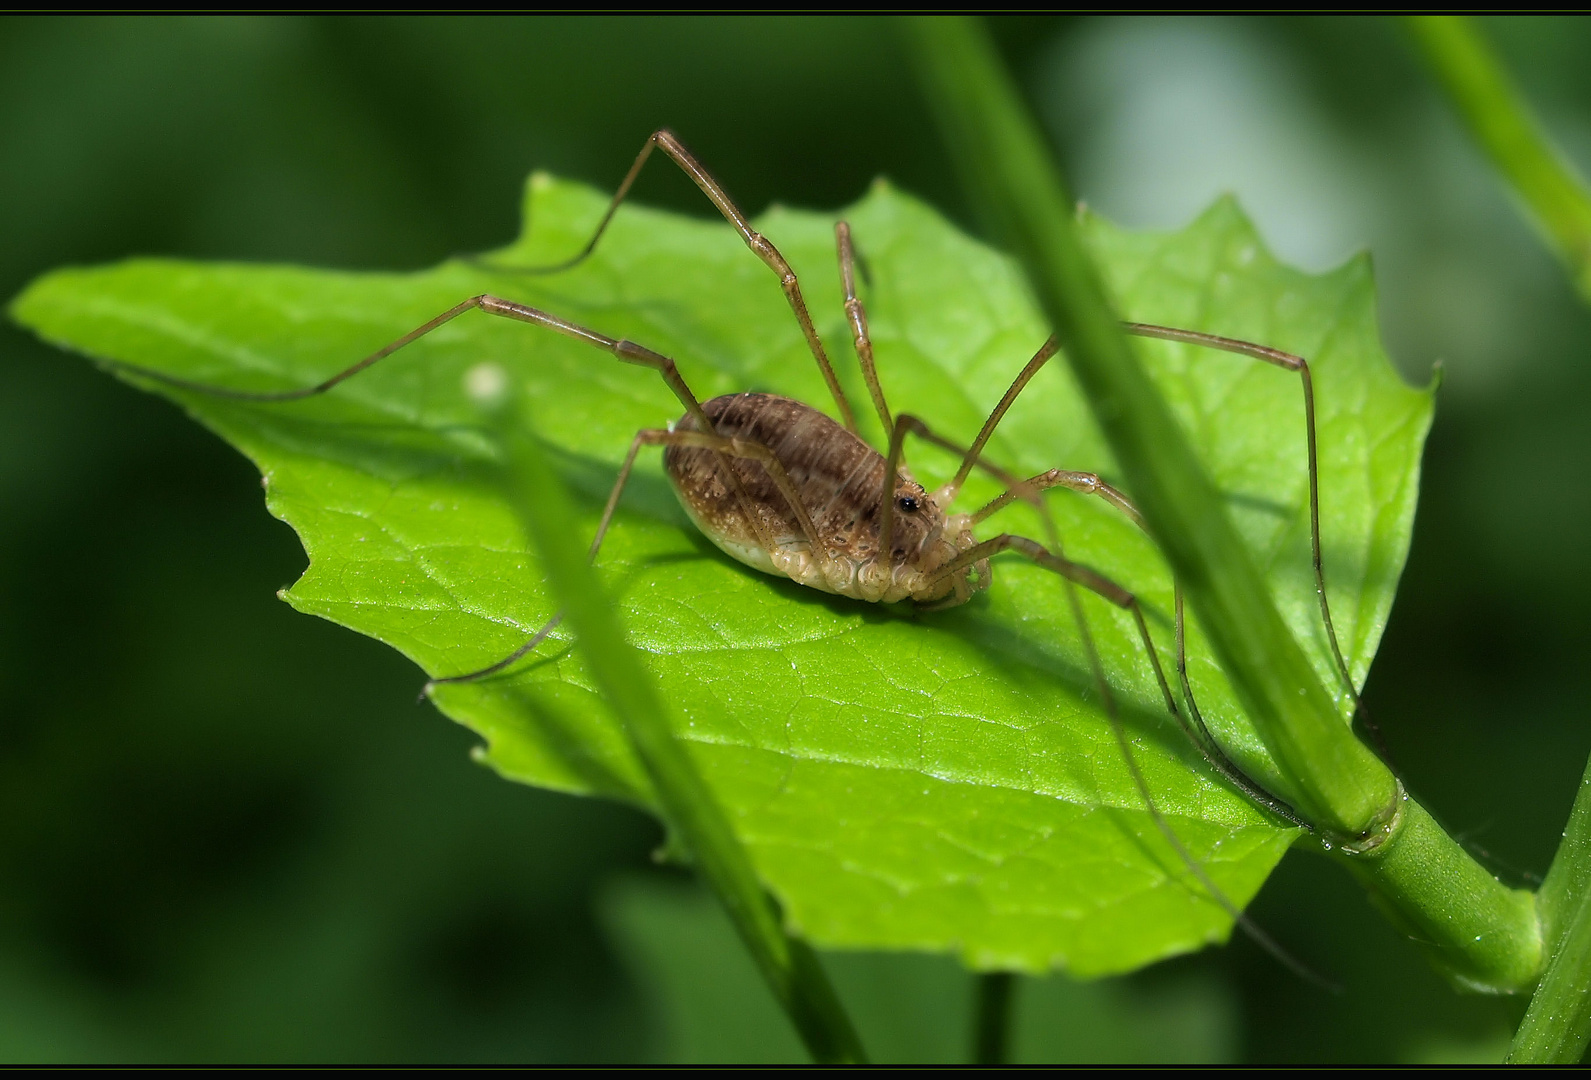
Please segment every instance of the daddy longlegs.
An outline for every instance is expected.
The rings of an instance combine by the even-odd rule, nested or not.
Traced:
[[[795,272],[773,244],[757,232],[715,179],[670,131],[660,129],[646,141],[583,249],[562,263],[538,267],[513,267],[473,260],[490,270],[520,274],[552,274],[574,268],[593,253],[653,151],[660,150],[691,178],[758,258],[774,272],[839,413],[840,424],[808,404],[771,394],[742,392],[699,402],[670,358],[629,340],[617,339],[532,307],[488,294],[473,296],[312,387],[276,392],[251,392],[199,383],[114,360],[109,366],[182,389],[240,401],[281,403],[317,397],[470,310],[526,322],[603,350],[622,362],[655,369],[686,410],[669,428],[645,429],[636,433],[605,506],[588,554],[596,560],[641,448],[663,446],[665,469],[688,516],[707,538],[739,563],[816,589],[869,602],[912,601],[929,611],[964,604],[991,582],[991,556],[1016,552],[1061,578],[1103,707],[1140,796],[1160,833],[1217,904],[1263,948],[1311,981],[1321,981],[1279,947],[1219,889],[1160,814],[1125,733],[1077,592],[1079,585],[1131,615],[1168,713],[1213,768],[1258,805],[1297,826],[1312,828],[1294,809],[1242,772],[1212,736],[1199,713],[1187,671],[1182,593],[1175,588],[1176,669],[1188,712],[1177,706],[1137,596],[1111,579],[1066,557],[1043,492],[1056,487],[1101,498],[1143,529],[1145,521],[1127,496],[1094,474],[1054,468],[1023,480],[982,455],[1003,417],[1038,371],[1060,351],[1054,336],[1043,343],[1019,373],[968,447],[947,439],[911,414],[892,415],[875,366],[866,312],[856,290],[858,258],[847,222],[835,226],[844,307],[872,406],[889,437],[885,455],[866,443],[808,310]],[[1338,643],[1329,607],[1321,551],[1314,391],[1310,368],[1305,358],[1249,342],[1183,329],[1126,321],[1126,333],[1243,355],[1300,375],[1304,401],[1311,553],[1320,611],[1333,661],[1358,713],[1363,706]],[[913,479],[903,459],[908,434],[961,457],[953,479],[930,493]],[[1032,505],[1042,517],[1046,543],[1006,532],[979,542],[973,528],[1018,499]],[[975,512],[946,513],[975,467],[1004,484],[1005,492]],[[433,679],[425,686],[472,682],[505,670],[536,648],[562,621],[558,613],[509,656],[481,670]]]

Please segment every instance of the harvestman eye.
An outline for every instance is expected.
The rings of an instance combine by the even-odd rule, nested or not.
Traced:
[[[1138,791],[1158,829],[1207,892],[1249,935],[1291,969],[1313,979],[1216,887],[1160,813],[1125,735],[1075,588],[1080,585],[1131,615],[1168,713],[1214,769],[1257,804],[1306,830],[1311,825],[1235,765],[1202,722],[1187,675],[1180,587],[1175,600],[1177,669],[1189,711],[1185,716],[1173,695],[1137,596],[1112,580],[1062,556],[1044,491],[1055,487],[1100,497],[1141,526],[1142,518],[1127,497],[1093,474],[1054,469],[1024,480],[982,457],[998,424],[1039,369],[1059,352],[1055,338],[1045,341],[1018,375],[969,447],[944,438],[911,414],[891,415],[876,369],[865,310],[856,292],[858,257],[846,222],[835,225],[845,309],[862,375],[889,442],[884,455],[859,437],[855,417],[810,316],[794,272],[775,246],[755,230],[717,182],[671,132],[661,130],[649,137],[584,248],[560,264],[529,268],[482,264],[500,273],[549,274],[573,268],[592,253],[654,148],[662,151],[692,179],[776,277],[836,405],[840,423],[805,403],[771,394],[739,393],[699,402],[669,358],[634,342],[614,338],[520,303],[486,294],[471,297],[311,388],[260,393],[203,385],[131,364],[107,363],[154,381],[237,400],[280,403],[321,394],[470,310],[522,321],[601,349],[622,362],[655,369],[685,408],[685,416],[668,426],[636,433],[607,502],[589,552],[595,560],[641,447],[662,446],[666,471],[689,516],[715,545],[745,565],[821,590],[871,602],[913,601],[928,611],[959,605],[990,584],[990,557],[1005,551],[1021,555],[1058,576],[1071,604],[1101,701]],[[1312,555],[1321,615],[1333,657],[1356,707],[1363,709],[1337,642],[1327,599],[1321,555],[1314,402],[1310,369],[1303,358],[1260,345],[1196,331],[1129,322],[1125,332],[1244,355],[1300,375],[1304,394]],[[961,456],[956,476],[927,501],[893,494],[904,480],[904,438],[909,434]],[[973,528],[1017,499],[1032,504],[1044,519],[1052,545],[1007,533],[979,542]],[[974,513],[946,514],[974,467],[1001,481],[1006,492]],[[562,620],[560,612],[511,655],[481,670],[433,679],[428,685],[471,682],[505,670],[540,644]],[[898,549],[892,544],[896,513],[919,517],[926,532],[923,542]]]

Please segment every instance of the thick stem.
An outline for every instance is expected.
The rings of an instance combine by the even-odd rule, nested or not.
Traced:
[[[1588,763],[1566,830],[1538,897],[1545,942],[1550,961],[1511,1046],[1508,1058],[1509,1063],[1574,1063],[1580,1061],[1591,1038],[1591,762]]]
[[[974,205],[1023,266],[1038,302],[1053,326],[1149,529],[1187,591],[1220,663],[1289,785],[1283,795],[1324,832],[1348,841],[1355,865],[1406,925],[1419,930],[1454,977],[1469,986],[1509,992],[1526,986],[1539,970],[1540,950],[1532,896],[1503,887],[1482,870],[1410,800],[1384,764],[1354,738],[1281,616],[1228,516],[1216,489],[1129,344],[1077,229],[1059,172],[981,24],[969,18],[919,18],[910,21],[910,37],[924,82]]]
[[[1478,144],[1510,185],[1534,223],[1568,268],[1582,295],[1591,300],[1591,190],[1547,137],[1540,124],[1471,19],[1462,15],[1407,16],[1406,23],[1428,62]]]
[[[1516,87],[1471,20],[1462,16],[1409,16],[1406,24],[1474,137],[1508,182],[1548,243],[1555,249],[1584,297],[1591,302],[1591,189],[1549,140]],[[1591,766],[1589,762],[1561,843],[1537,900],[1547,967],[1511,1047],[1508,1060],[1514,1063],[1572,1063],[1580,1061],[1591,1038]]]
[[[1399,812],[1381,842],[1338,849],[1338,853],[1368,887],[1381,910],[1429,955],[1434,964],[1460,988],[1481,993],[1510,993],[1528,989],[1540,972],[1544,953],[1534,893],[1507,888],[1470,857],[1418,803],[1403,794]]]
[[[669,826],[679,834],[701,873],[723,904],[749,952],[815,1060],[830,1063],[866,1061],[859,1039],[812,949],[788,935],[746,852],[684,745],[676,739],[652,677],[640,663],[589,564],[566,491],[522,421],[522,411],[499,402],[493,411],[508,461],[510,495],[528,533],[541,554],[555,596],[576,635],[595,683],[625,728],[653,786]]]

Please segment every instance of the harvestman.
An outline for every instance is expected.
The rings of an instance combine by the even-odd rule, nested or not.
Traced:
[[[867,389],[890,443],[882,456],[858,436],[856,419],[805,304],[796,275],[775,246],[755,230],[719,184],[669,130],[649,137],[581,252],[560,264],[531,268],[491,266],[517,273],[546,274],[571,269],[592,254],[654,149],[660,149],[691,178],[763,263],[773,270],[843,421],[838,423],[809,405],[772,394],[738,393],[699,402],[669,358],[631,341],[615,339],[531,307],[487,294],[471,297],[313,387],[283,392],[249,392],[200,384],[127,363],[112,365],[163,383],[236,400],[281,403],[320,395],[471,309],[540,326],[657,372],[687,411],[674,426],[636,433],[606,504],[588,555],[596,559],[640,449],[661,445],[667,473],[688,516],[717,547],[745,565],[824,591],[871,602],[913,601],[931,610],[959,605],[990,584],[990,557],[1010,550],[1061,576],[1102,700],[1138,790],[1163,836],[1228,914],[1291,967],[1297,967],[1223,895],[1160,815],[1123,732],[1075,587],[1084,587],[1131,614],[1168,711],[1213,767],[1257,803],[1299,826],[1310,827],[1293,809],[1243,773],[1214,740],[1199,714],[1187,675],[1181,590],[1175,594],[1177,669],[1190,715],[1184,716],[1172,694],[1137,597],[1114,581],[1065,557],[1042,492],[1055,487],[1102,498],[1143,528],[1143,518],[1125,495],[1094,474],[1056,468],[1023,480],[981,457],[1000,421],[1036,373],[1060,350],[1054,336],[1042,343],[988,417],[969,448],[945,439],[909,413],[892,416],[876,371],[867,318],[856,288],[857,258],[847,222],[835,226],[845,308]],[[1362,707],[1337,640],[1327,599],[1320,543],[1315,414],[1311,373],[1305,358],[1248,342],[1187,330],[1130,322],[1122,326],[1130,334],[1238,353],[1299,374],[1304,396],[1312,561],[1321,614],[1335,665],[1357,709]],[[907,434],[961,455],[960,467],[950,481],[930,494],[911,477],[902,460]],[[1019,498],[1037,507],[1047,530],[1047,545],[1009,532],[978,542],[972,528]],[[981,468],[1005,485],[1005,493],[973,513],[946,513],[974,468]],[[478,671],[435,679],[426,685],[474,681],[503,670],[536,648],[562,620],[557,614],[526,643],[506,658]]]

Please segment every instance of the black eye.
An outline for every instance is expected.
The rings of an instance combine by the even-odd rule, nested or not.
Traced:
[[[915,513],[919,507],[917,500],[911,496],[902,496],[897,499],[897,506],[902,512],[909,513]]]

